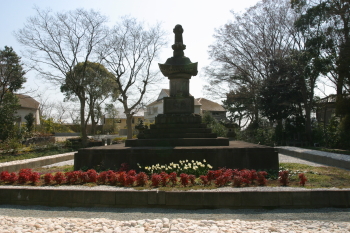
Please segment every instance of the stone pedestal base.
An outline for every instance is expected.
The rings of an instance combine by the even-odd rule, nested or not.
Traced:
[[[99,167],[103,169],[118,169],[122,163],[128,163],[131,169],[139,170],[137,163],[143,166],[148,166],[158,164],[169,164],[172,162],[177,163],[181,160],[191,160],[203,162],[203,158],[215,169],[222,167],[228,168],[265,170],[272,169],[278,171],[279,167],[278,153],[275,148],[237,141],[231,141],[229,146],[207,146],[165,147],[126,147],[122,144],[98,147],[80,149],[74,156],[74,169],[78,170],[84,167],[91,168],[95,168]]]

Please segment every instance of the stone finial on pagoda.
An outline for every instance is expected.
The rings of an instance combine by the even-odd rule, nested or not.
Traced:
[[[174,114],[179,113],[194,113],[194,98],[189,93],[189,81],[192,76],[196,76],[198,72],[197,67],[199,63],[192,63],[189,58],[184,56],[184,50],[186,49],[186,45],[183,44],[183,39],[182,35],[184,31],[181,25],[176,25],[173,31],[175,35],[175,40],[172,46],[173,51],[173,57],[168,58],[165,64],[159,64],[159,68],[164,76],[168,77],[169,81],[170,97],[164,98],[164,113]]]
[[[173,30],[173,31],[175,35],[175,40],[173,45],[172,46],[173,51],[174,49],[173,56],[173,57],[167,59],[167,61],[163,64],[159,64],[160,69],[164,76],[169,77],[169,78],[174,75],[179,74],[188,74],[190,75],[189,79],[192,76],[196,76],[198,72],[197,68],[198,64],[199,63],[192,63],[190,59],[189,58],[184,56],[184,49],[185,51],[187,45],[183,44],[183,39],[182,35],[184,31],[181,25],[177,24]]]

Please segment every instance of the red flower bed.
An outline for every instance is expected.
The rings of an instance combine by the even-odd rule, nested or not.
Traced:
[[[65,172],[67,173],[58,172],[54,174],[48,173],[41,176],[37,172],[33,172],[32,169],[21,169],[18,173],[10,173],[6,171],[0,173],[0,181],[6,184],[14,184],[12,183],[24,184],[31,182],[32,184],[39,183],[46,185],[63,185],[61,184],[72,185],[90,183],[95,183],[101,185],[113,185],[125,187],[139,186],[162,187],[170,186],[174,188],[179,182],[181,186],[185,187],[197,185],[207,186],[213,184],[218,187],[221,187],[229,185],[236,187],[248,186],[252,184],[263,186],[266,185],[267,181],[266,176],[269,174],[265,171],[259,171],[243,169],[240,170],[236,169],[231,169],[222,168],[217,170],[209,170],[206,175],[201,175],[198,177],[192,174],[181,173],[178,178],[176,171],[169,174],[163,171],[160,174],[154,173],[149,176],[143,172],[136,173],[135,170],[120,169],[119,171],[113,171],[111,170],[98,173],[95,170],[91,169],[85,172],[79,171]],[[287,185],[289,181],[289,175],[288,171],[281,171],[279,174],[279,180],[282,185]],[[304,174],[299,174],[300,184],[304,186],[307,180]],[[126,164],[123,168],[127,168]]]

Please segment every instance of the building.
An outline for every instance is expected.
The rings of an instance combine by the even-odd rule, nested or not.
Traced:
[[[117,108],[117,114],[115,117],[107,115],[102,116],[101,123],[103,127],[103,133],[119,133],[119,135],[126,135],[127,133],[126,115],[123,108]],[[144,111],[143,109],[139,109],[137,113],[134,114],[132,121],[132,128],[134,133],[135,128],[135,124],[136,126],[141,120],[144,121]]]
[[[39,102],[36,101],[36,100],[29,96],[28,95],[16,94],[16,95],[19,100],[20,107],[17,111],[18,119],[17,118],[17,123],[23,124],[21,123],[26,123],[25,116],[31,113],[34,115],[35,119],[35,124],[38,125],[40,124],[39,106]]]
[[[204,98],[198,98],[196,99],[200,105],[200,114],[203,114],[207,112],[210,112],[215,119],[219,121],[222,121],[227,122],[228,120],[226,116],[226,112],[227,112],[221,105],[217,103]]]
[[[327,124],[334,115],[335,117],[336,101],[336,95],[330,95],[317,101],[316,106],[317,106],[316,113],[317,122]]]
[[[194,101],[194,113],[203,115],[202,114],[206,112],[211,112],[214,117],[215,118],[220,121],[220,120],[227,121],[226,115],[226,111],[222,106],[215,102],[208,100],[204,98],[195,98]],[[151,123],[153,123],[155,119],[156,116],[163,113],[163,98],[165,97],[169,97],[170,95],[169,89],[162,89],[157,99],[157,100],[146,106],[146,111],[144,112],[144,116],[145,120],[147,120]]]

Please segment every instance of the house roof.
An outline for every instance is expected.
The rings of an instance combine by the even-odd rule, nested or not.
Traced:
[[[22,108],[37,109],[39,109],[39,102],[34,99],[31,97],[27,95],[20,94],[16,94],[16,96],[17,96],[19,100],[19,104],[20,104]]]
[[[226,112],[226,111],[221,105],[217,103],[204,98],[197,98],[196,100],[202,105],[201,108],[202,110],[207,111],[222,111]]]
[[[126,119],[126,114],[124,113],[124,109],[122,108],[117,108],[118,114],[116,118],[119,119]],[[134,117],[143,117],[144,115],[144,109],[139,109],[137,113],[134,114]],[[110,119],[108,118],[113,118],[107,114],[106,113],[105,118]]]
[[[164,92],[169,98],[170,94],[170,90],[168,89],[162,89],[159,95],[157,100],[147,105],[147,107],[155,105],[161,102],[162,102],[163,98],[159,98],[161,93]],[[202,105],[196,100],[198,99],[194,99],[194,105]],[[191,93],[190,96],[192,96]]]

